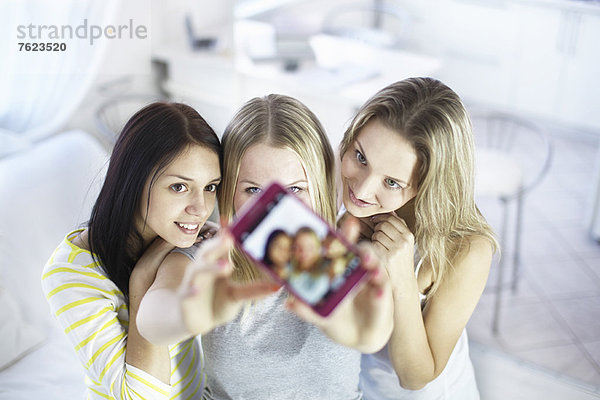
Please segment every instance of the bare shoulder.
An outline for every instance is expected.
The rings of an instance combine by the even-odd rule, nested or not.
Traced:
[[[88,243],[89,232],[88,228],[86,228],[82,231],[75,237],[71,240],[71,243],[76,246],[80,248],[85,250],[90,251],[89,241]]]
[[[493,247],[489,240],[485,237],[481,235],[472,235],[474,236],[469,236],[464,239],[464,243],[459,252],[457,257],[472,257],[487,256],[491,257],[493,252]]]
[[[182,281],[191,263],[190,258],[184,254],[177,252],[170,252],[164,259],[158,269],[155,282],[153,286],[156,288],[159,287],[164,287],[174,289],[178,287]]]
[[[465,238],[463,243],[453,261],[453,267],[449,271],[450,275],[469,276],[477,280],[487,280],[487,276],[490,268],[493,254],[493,249],[492,245],[488,239],[480,235],[474,235]]]

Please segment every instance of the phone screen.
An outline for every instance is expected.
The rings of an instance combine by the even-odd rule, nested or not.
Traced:
[[[250,205],[230,229],[243,250],[253,259],[267,270],[277,280],[284,283],[287,289],[322,315],[327,315],[364,275],[366,271],[360,267],[360,259],[352,246],[347,243],[332,230],[328,224],[293,194],[277,184],[268,187],[257,201]]]

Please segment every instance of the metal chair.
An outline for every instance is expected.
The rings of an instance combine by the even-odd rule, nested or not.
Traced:
[[[512,274],[510,285],[512,292],[516,291],[520,274],[520,246],[523,218],[523,205],[525,197],[539,184],[548,172],[552,157],[552,145],[544,131],[532,122],[508,112],[471,112],[476,152],[476,172],[475,185],[477,197],[493,197],[500,201],[502,216],[499,240],[502,249],[507,247],[509,223],[514,222],[514,231],[512,259]],[[492,319],[492,332],[497,335],[499,328],[500,311],[502,303],[502,294],[505,287],[504,276],[508,254],[502,254],[498,262],[495,292],[495,300]],[[516,205],[514,219],[511,222],[509,209],[512,204]]]

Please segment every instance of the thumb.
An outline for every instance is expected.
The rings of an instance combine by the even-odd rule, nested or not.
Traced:
[[[339,230],[339,233],[344,237],[345,237],[348,242],[352,243],[356,243],[359,237],[360,233],[360,224],[359,219],[351,215],[349,215],[342,220]]]
[[[321,326],[323,322],[324,318],[319,315],[310,307],[301,301],[290,295],[286,300],[285,307],[289,310],[293,312],[299,317],[307,322],[308,322],[317,326]]]
[[[225,260],[229,257],[229,252],[233,246],[233,241],[230,235],[223,231],[214,237],[206,240],[204,242],[196,252],[194,258],[195,258],[194,265],[195,268],[203,269],[207,267],[212,266],[221,260]]]

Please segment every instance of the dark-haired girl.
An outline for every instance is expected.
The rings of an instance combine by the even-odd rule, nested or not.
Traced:
[[[217,189],[221,179],[221,146],[215,132],[195,110],[183,104],[156,102],[139,111],[127,122],[114,147],[105,180],[86,227],[68,233],[50,258],[43,271],[42,286],[51,308],[86,370],[87,399],[132,399],[191,398],[202,393],[204,382],[200,345],[194,337],[171,346],[155,346],[140,336],[135,321],[140,300],[154,280],[158,268],[173,248],[188,248],[196,242],[214,208]]]

